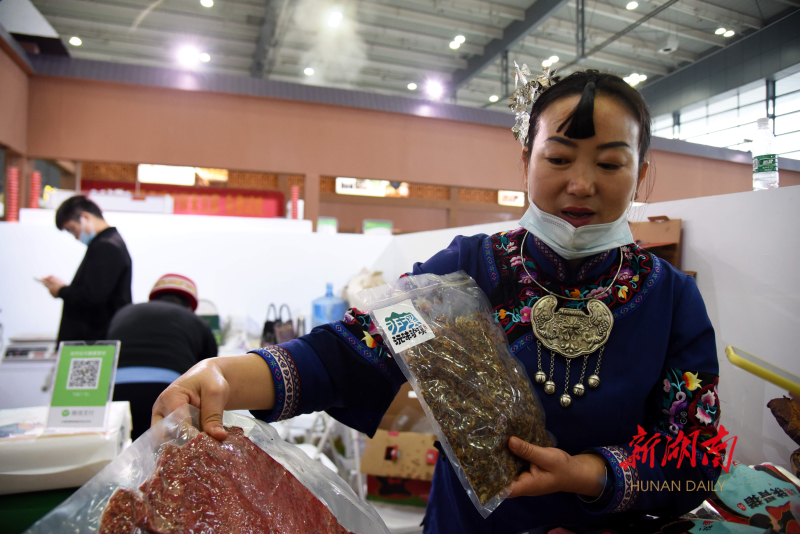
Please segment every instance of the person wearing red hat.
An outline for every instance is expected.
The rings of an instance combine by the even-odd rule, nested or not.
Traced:
[[[160,394],[171,382],[200,361],[217,355],[217,344],[209,326],[194,313],[198,304],[197,287],[191,279],[178,274],[167,274],[158,279],[149,294],[149,302],[130,305],[119,310],[114,316],[109,327],[108,338],[122,341],[113,399],[130,401],[133,420],[132,438],[136,439],[149,428],[152,406]]]

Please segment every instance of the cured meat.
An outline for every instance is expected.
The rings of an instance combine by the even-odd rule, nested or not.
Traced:
[[[102,516],[99,534],[255,533],[292,534],[296,533],[351,534],[340,525],[329,509],[290,473],[247,438],[240,427],[225,427],[229,437],[222,443],[202,432],[184,446],[164,445],[155,474],[139,487],[142,496],[133,491],[121,488],[113,494]]]
[[[791,438],[798,444],[800,444],[800,405],[796,400],[785,397],[778,399],[772,399],[767,405],[781,427],[786,433]]]

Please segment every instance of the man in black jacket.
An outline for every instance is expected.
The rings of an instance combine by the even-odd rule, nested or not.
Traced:
[[[87,251],[70,285],[52,275],[41,280],[54,298],[60,298],[64,301],[58,341],[106,340],[108,327],[114,314],[122,307],[132,302],[131,291],[132,262],[126,246],[116,228],[110,227],[104,219],[101,211],[95,203],[83,196],[73,196],[65,201],[56,211],[56,225],[59,230],[65,230],[87,246]]]

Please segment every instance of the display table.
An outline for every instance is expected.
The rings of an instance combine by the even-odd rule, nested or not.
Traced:
[[[95,432],[54,433],[45,429],[48,407],[40,407],[0,410],[0,495],[17,494],[76,487],[81,486],[101,470],[130,444],[131,415],[128,401],[111,403],[107,432]]]

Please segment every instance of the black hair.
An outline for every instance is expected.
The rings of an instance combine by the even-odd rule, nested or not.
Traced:
[[[170,302],[181,306],[185,308],[191,309],[192,305],[191,301],[185,296],[177,292],[167,292],[165,291],[153,296],[150,300],[157,300],[165,302]]]
[[[613,97],[629,109],[640,126],[639,139],[639,169],[643,164],[650,146],[651,134],[651,115],[645,100],[639,92],[618,76],[592,69],[582,71],[577,71],[562,79],[543,93],[535,102],[530,113],[529,133],[526,145],[525,162],[529,165],[532,152],[533,142],[537,132],[539,117],[549,105],[558,100],[572,95],[581,95],[580,100],[571,114],[558,128],[559,133],[565,128],[564,135],[569,138],[578,139],[585,139],[595,135],[593,117],[594,101],[597,94]]]
[[[56,225],[59,230],[63,230],[65,224],[69,221],[79,221],[82,213],[87,212],[103,220],[102,210],[95,203],[84,196],[76,195],[65,200],[57,209],[55,219]]]

